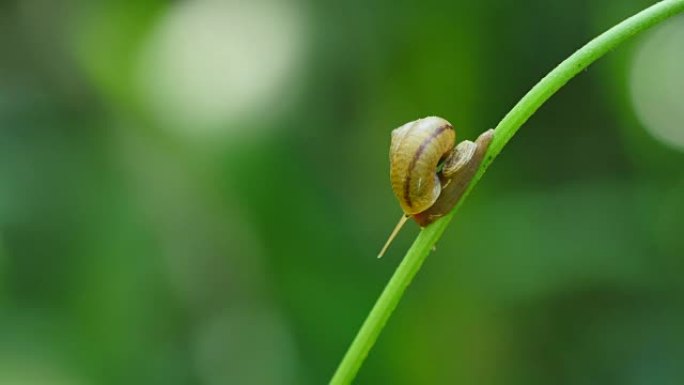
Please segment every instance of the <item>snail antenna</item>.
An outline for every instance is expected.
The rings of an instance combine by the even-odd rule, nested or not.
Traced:
[[[404,214],[402,216],[392,232],[389,237],[384,246],[378,255],[377,258],[381,258],[385,253],[389,246],[400,230],[409,218],[409,215]]]

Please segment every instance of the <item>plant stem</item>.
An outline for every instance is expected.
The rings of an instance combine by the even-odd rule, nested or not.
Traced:
[[[535,85],[505,116],[496,127],[493,140],[481,165],[462,198],[450,213],[421,231],[391,278],[366,319],[345,355],[329,384],[335,385],[351,383],[367,355],[402,296],[428,254],[445,230],[454,215],[474,186],[479,180],[493,160],[518,130],[539,107],[572,78],[592,63],[619,45],[641,32],[684,10],[684,0],[663,0],[623,21],[592,40],[561,63]]]

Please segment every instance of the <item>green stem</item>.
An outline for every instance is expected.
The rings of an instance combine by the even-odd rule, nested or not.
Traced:
[[[457,210],[491,163],[518,130],[539,107],[572,78],[592,63],[619,45],[641,32],[684,10],[684,0],[664,0],[623,21],[592,40],[561,63],[535,85],[511,110],[500,122],[496,128],[494,137],[484,160],[465,193],[452,212],[421,231],[386,286],[349,348],[336,371],[330,383],[334,385],[351,383],[367,355],[402,296],[406,288],[420,268],[424,260],[443,233]]]

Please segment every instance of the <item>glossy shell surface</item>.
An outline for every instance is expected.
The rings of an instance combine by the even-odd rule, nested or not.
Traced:
[[[406,124],[392,131],[390,151],[390,178],[393,191],[405,213],[409,215],[419,213],[429,208],[439,197],[441,190],[440,180],[437,174],[437,167],[440,161],[450,153],[454,146],[456,136],[452,126],[448,121],[438,117],[427,117]]]

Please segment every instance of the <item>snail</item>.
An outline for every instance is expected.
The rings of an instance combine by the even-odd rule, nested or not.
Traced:
[[[462,196],[483,159],[495,132],[491,129],[486,131],[477,138],[475,142],[465,140],[455,145],[456,135],[452,125],[442,117],[428,117],[407,123],[392,131],[390,150],[390,179],[393,191],[404,213],[378,256],[382,257],[396,235],[411,216],[422,228],[450,212]]]

